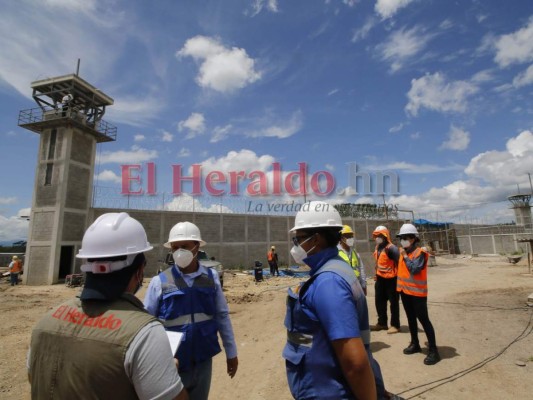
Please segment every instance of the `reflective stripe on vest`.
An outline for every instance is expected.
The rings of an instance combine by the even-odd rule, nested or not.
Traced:
[[[408,258],[412,260],[417,259],[422,253],[424,256],[424,267],[420,272],[414,275],[408,269],[403,257],[400,257],[399,262],[397,280],[397,292],[403,292],[410,295],[420,297],[427,297],[428,290],[427,281],[427,265],[429,254],[420,248],[416,248],[412,253],[408,254]]]
[[[360,304],[359,299],[365,297],[363,290],[356,277],[348,272],[349,270],[340,265],[335,258],[333,258],[325,263],[303,286],[306,287],[320,274],[324,272],[331,272],[335,273],[344,279],[350,286],[352,290],[352,294],[357,306]],[[366,330],[360,330],[361,339],[365,345],[370,345],[370,330],[368,329]],[[305,291],[305,289],[299,293],[299,297],[301,297]]]
[[[164,326],[169,327],[178,326],[188,324],[201,322],[211,320],[212,320],[214,316],[203,313],[197,313],[190,315],[184,315],[174,319],[168,320],[162,320]]]
[[[377,275],[387,279],[396,277],[397,273],[397,268],[394,261],[388,257],[387,250],[391,245],[389,242],[378,254],[377,247],[373,254],[376,261],[377,268],[376,273]]]
[[[353,250],[351,253],[352,256],[350,260],[349,258],[345,251],[341,249],[339,249],[339,256],[351,266],[353,271],[354,271],[356,277],[359,278],[360,276],[360,272],[358,268],[359,266],[359,261],[357,256],[355,252]]]
[[[218,339],[218,326],[215,319],[216,309],[216,292],[217,288],[212,270],[207,267],[207,274],[203,273],[195,277],[191,288],[187,285],[181,273],[174,265],[159,275],[161,281],[162,295],[159,302],[158,318],[162,321],[167,330],[181,332],[185,334],[183,342],[179,347],[176,355],[179,360],[179,372],[188,371],[196,364],[211,358],[221,351]]]

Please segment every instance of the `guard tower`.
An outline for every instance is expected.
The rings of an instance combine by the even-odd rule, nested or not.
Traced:
[[[527,229],[533,229],[532,221],[530,199],[531,201],[531,194],[518,194],[507,197],[512,204],[511,208],[514,210],[516,222],[517,226],[523,226]]]
[[[91,206],[94,164],[95,164],[96,144],[116,140],[116,128],[102,120],[106,107],[114,104],[114,100],[75,74],[36,81],[32,83],[33,97],[39,107],[20,111],[18,125],[41,135],[35,177],[24,278],[28,285],[39,285],[56,283],[75,271],[75,255],[81,243],[87,223],[88,212]]]

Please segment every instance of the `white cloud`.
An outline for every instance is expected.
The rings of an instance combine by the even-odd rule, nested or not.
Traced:
[[[408,30],[401,29],[392,33],[385,42],[377,46],[376,50],[382,60],[391,64],[390,71],[393,73],[399,70],[408,59],[413,57],[421,51],[422,51],[432,37],[432,35],[424,33],[422,28],[418,27],[414,27]]]
[[[239,151],[230,151],[226,155],[219,158],[212,157],[201,162],[203,172],[217,170],[225,173],[229,171],[246,171],[247,173],[255,170],[266,171],[270,168],[275,159],[273,156],[267,155],[258,156],[253,150],[243,149]]]
[[[178,154],[177,153],[177,157],[182,158],[190,156],[191,152],[190,149],[186,148],[181,148]]]
[[[160,98],[152,97],[141,98],[137,97],[126,96],[116,98],[114,105],[106,109],[105,117],[111,121],[118,122],[134,126],[142,126],[151,121],[159,115],[163,109],[164,105]]]
[[[22,219],[16,216],[7,217],[0,215],[0,241],[13,241],[23,239],[27,239],[28,235],[28,231],[29,223],[26,219]],[[28,214],[22,214],[23,209],[19,213],[19,215],[30,215]]]
[[[512,64],[529,62],[533,61],[533,17],[531,17],[527,25],[515,32],[501,36],[495,39],[493,43],[496,53],[494,60],[501,67],[506,67]]]
[[[343,3],[349,7],[353,7],[360,1],[358,0],[342,0]]]
[[[495,209],[508,208],[506,197],[516,192],[517,183],[522,187],[530,187],[527,173],[533,170],[533,133],[527,129],[507,141],[506,149],[502,151],[494,150],[481,153],[472,158],[468,166],[463,170],[468,179],[455,181],[441,188],[433,188],[423,193],[409,196],[405,195],[396,197],[394,202],[400,204],[402,208],[411,209],[419,212],[439,212],[442,217],[462,216],[465,209],[476,208],[487,204]],[[503,202],[504,206],[494,205],[499,202]]]
[[[420,132],[417,132],[410,134],[410,138],[413,140],[417,140],[421,138],[421,134]]]
[[[110,4],[105,10],[96,7],[97,2],[93,0],[87,1],[48,0],[39,2],[28,1],[2,2],[2,22],[0,26],[0,46],[2,53],[0,60],[0,85],[12,87],[25,97],[31,99],[30,81],[48,78],[43,72],[52,71],[58,75],[74,73],[76,66],[76,57],[82,55],[81,71],[84,78],[90,82],[101,82],[121,54],[127,35],[122,31],[118,34],[117,26],[123,21],[123,15]]]
[[[413,116],[417,115],[420,108],[425,108],[440,112],[465,112],[467,109],[467,99],[478,91],[478,87],[466,81],[447,81],[443,75],[438,72],[432,75],[426,75],[418,79],[411,80],[411,88],[407,95],[409,101],[405,108],[406,112]]]
[[[447,135],[448,139],[442,143],[439,149],[446,150],[462,151],[467,149],[470,142],[470,132],[466,131],[461,128],[452,125]]]
[[[337,93],[339,91],[338,89],[334,89],[329,92],[327,94],[328,97],[333,95]]]
[[[163,131],[163,133],[161,139],[164,142],[172,142],[174,137],[175,136],[167,131]]]
[[[0,197],[0,205],[5,205],[12,204],[16,203],[17,199],[16,197]]]
[[[134,141],[137,142],[143,141],[145,140],[145,136],[141,134],[136,134],[134,137]]]
[[[430,164],[415,164],[401,161],[399,162],[394,162],[386,164],[365,165],[365,170],[377,170],[382,171],[386,170],[401,171],[410,174],[429,174],[438,172],[455,171],[459,171],[464,169],[464,167],[456,164],[452,164],[447,166],[442,166]]]
[[[97,159],[97,163],[103,164],[110,163],[127,164],[131,164],[140,163],[152,160],[158,157],[158,152],[155,150],[149,150],[134,146],[133,145],[131,151],[121,150],[113,152],[105,151],[101,153]]]
[[[478,72],[472,76],[471,81],[474,83],[480,83],[489,82],[493,80],[494,79],[493,74],[491,70],[483,70]]]
[[[271,12],[275,13],[279,11],[278,8],[278,1],[276,0],[253,0],[253,4],[251,6],[252,10],[250,14],[251,17],[253,17],[260,13],[263,9],[265,9]]]
[[[403,122],[398,124],[390,128],[389,131],[391,133],[395,133],[400,131],[404,126]]]
[[[366,38],[370,31],[378,24],[378,20],[372,17],[367,18],[367,19],[362,27],[354,31],[352,38],[352,42],[357,42]]]
[[[375,11],[380,15],[382,19],[386,19],[392,17],[400,8],[404,8],[414,0],[376,0]]]
[[[187,129],[188,133],[185,139],[190,139],[195,137],[204,132],[206,128],[205,125],[205,119],[203,114],[194,112],[185,120],[180,121],[178,124],[178,130],[181,132]]]
[[[335,171],[335,166],[331,164],[327,164],[326,163],[325,168],[330,171]]]
[[[189,56],[201,63],[196,80],[197,84],[204,88],[209,88],[222,93],[229,93],[245,87],[261,78],[261,74],[255,70],[255,60],[249,57],[244,49],[235,47],[228,48],[223,45],[218,38],[202,36],[196,36],[187,40],[183,48],[176,53],[177,58]]]
[[[270,137],[285,138],[289,137],[293,135],[300,130],[303,124],[302,111],[295,111],[291,116],[289,120],[285,122],[279,122],[272,124],[274,125],[267,126],[258,130],[252,130],[247,132],[245,136],[254,137]]]
[[[122,181],[122,177],[118,175],[114,172],[110,170],[105,170],[94,176],[96,180],[104,182],[121,183]]]
[[[233,127],[231,124],[227,124],[229,125],[222,126],[218,126],[214,128],[212,136],[210,140],[211,143],[215,143],[226,139],[231,131]]]
[[[513,85],[514,87],[518,88],[529,85],[533,83],[533,64],[531,64],[527,69],[516,76],[513,80]]]
[[[175,196],[172,201],[165,203],[164,210],[171,211],[190,211],[201,212],[224,213],[234,213],[231,209],[226,206],[219,204],[213,203],[205,204],[209,197],[197,198],[183,192],[180,196]],[[204,200],[203,204],[201,200]]]

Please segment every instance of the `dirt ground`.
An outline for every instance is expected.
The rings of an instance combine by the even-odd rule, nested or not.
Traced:
[[[403,355],[402,350],[409,342],[407,322],[402,308],[401,313],[402,333],[390,336],[384,331],[372,333],[372,350],[382,369],[388,390],[406,398],[425,399],[531,399],[533,391],[533,308],[526,305],[528,295],[533,293],[533,275],[528,274],[527,262],[523,260],[518,265],[511,265],[500,257],[469,257],[445,258],[437,257],[437,266],[429,270],[429,315],[435,328],[442,361],[434,366],[424,366],[423,361],[425,354]],[[239,352],[239,369],[235,378],[231,379],[225,374],[225,359],[222,354],[215,357],[213,379],[210,398],[217,400],[248,399],[291,399],[285,376],[284,362],[281,356],[286,334],[283,326],[286,287],[297,284],[299,278],[273,278],[257,284],[251,275],[227,273],[225,279],[225,293],[228,300]],[[20,285],[13,288],[4,279],[0,284],[0,399],[30,399],[25,362],[32,326],[51,306],[78,294],[79,288],[71,289],[61,285],[34,287]],[[368,299],[371,324],[376,322],[373,282],[369,281]],[[421,344],[425,345],[425,336],[420,327]],[[145,297],[143,289],[138,297]]]

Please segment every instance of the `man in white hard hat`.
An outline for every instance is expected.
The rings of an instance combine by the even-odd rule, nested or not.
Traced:
[[[171,399],[188,400],[187,394],[180,379],[165,330],[160,322],[144,310],[143,305],[134,295],[141,286],[146,262],[144,253],[153,247],[148,243],[145,231],[141,224],[126,213],[108,213],[99,217],[86,231],[77,258],[87,259],[80,269],[86,273],[86,281],[79,299],[74,299],[55,307],[37,324],[32,333],[30,350],[28,354],[28,374],[31,385],[32,399],[68,399],[72,398],[95,399]]]
[[[170,230],[168,242],[163,245],[171,249],[175,264],[152,279],[146,293],[144,304],[149,313],[159,318],[167,330],[184,333],[184,338],[178,349],[176,356],[179,362],[179,372],[191,400],[208,400],[212,371],[212,357],[221,351],[218,340],[217,331],[220,335],[226,354],[228,375],[232,378],[236,375],[238,365],[237,350],[228,308],[216,270],[202,265],[198,260],[198,250],[207,243],[202,240],[200,231],[196,225],[190,222],[180,222]]]
[[[417,319],[422,324],[428,343],[428,353],[424,360],[424,364],[429,365],[433,365],[439,362],[441,358],[437,348],[436,342],[435,331],[428,315],[427,302],[428,289],[427,280],[428,262],[429,254],[419,246],[419,235],[415,226],[411,224],[403,224],[397,236],[401,242],[397,279],[397,290],[400,294],[403,306],[407,316],[411,340],[410,344],[403,351],[403,353],[409,355],[421,352],[418,336],[418,330]]]
[[[337,246],[341,238],[342,220],[336,209],[328,203],[313,201],[304,204],[295,219],[295,226],[289,231],[293,233],[291,255],[297,263],[304,263],[311,268],[309,280],[288,291],[285,325],[287,329],[287,342],[283,351],[290,390],[295,399],[386,399],[395,398],[385,390],[379,366],[373,358],[369,348],[370,336],[366,299],[360,284],[350,266],[339,257]]]

